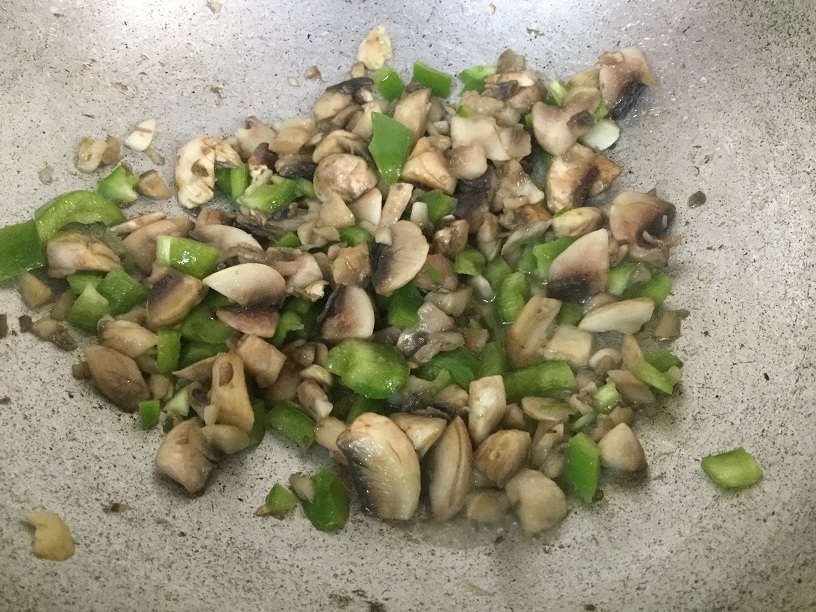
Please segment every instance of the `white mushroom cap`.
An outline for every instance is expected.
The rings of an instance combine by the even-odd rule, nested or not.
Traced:
[[[530,535],[555,526],[567,515],[566,497],[557,484],[540,472],[528,469],[520,472],[506,485],[506,492],[525,532]]]
[[[178,152],[176,158],[175,179],[179,201],[185,208],[194,208],[211,200],[215,183],[215,170],[216,166],[236,167],[242,164],[241,156],[233,149],[225,143],[211,136],[200,136],[185,144]]]
[[[597,333],[609,331],[616,331],[626,334],[633,334],[639,331],[644,324],[649,321],[654,310],[655,304],[650,298],[633,298],[601,306],[588,313],[579,323],[579,329]]]
[[[204,278],[203,283],[207,286],[243,306],[265,302],[272,303],[278,302],[284,297],[286,284],[280,273],[272,267],[258,263],[245,263],[222,269]]]
[[[626,423],[620,423],[603,436],[598,442],[602,464],[607,467],[624,471],[633,472],[645,467],[646,463],[645,453],[638,439]]]

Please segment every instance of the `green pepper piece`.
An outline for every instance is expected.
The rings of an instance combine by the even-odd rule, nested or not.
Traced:
[[[384,66],[373,73],[372,77],[377,88],[380,93],[386,100],[391,101],[399,97],[405,89],[405,83],[396,71],[390,67]]]
[[[537,272],[537,260],[533,253],[533,247],[536,246],[532,244],[524,247],[516,265],[517,271],[527,273]]]
[[[345,339],[329,351],[326,366],[328,371],[340,377],[343,384],[359,394],[369,398],[384,399],[397,392],[407,381],[410,371],[408,364],[402,355],[392,346],[378,344],[358,339]]]
[[[96,287],[99,293],[109,301],[111,314],[115,316],[126,313],[136,306],[145,302],[148,297],[148,290],[135,279],[122,270],[109,271]]]
[[[229,177],[229,194],[235,201],[244,194],[251,182],[250,170],[247,164],[243,164],[234,168],[230,168]]]
[[[158,424],[161,411],[160,401],[156,399],[139,402],[138,407],[139,418],[141,427],[144,430],[149,430]]]
[[[45,248],[42,243],[34,219],[24,222],[0,228],[0,280],[7,280],[27,271],[42,267],[46,262]]]
[[[672,367],[682,367],[684,362],[666,349],[659,348],[645,355],[645,360],[651,365],[661,372],[664,373]]]
[[[570,246],[577,239],[574,237],[566,236],[550,242],[541,243],[533,247],[533,253],[538,263],[538,274],[543,279],[548,278],[551,265],[555,258]]]
[[[730,451],[705,457],[701,461],[701,467],[706,474],[717,486],[727,489],[740,489],[750,487],[763,479],[763,473],[756,461],[742,446]]]
[[[480,366],[479,361],[472,353],[463,347],[458,347],[453,350],[439,353],[416,371],[418,376],[427,380],[434,380],[443,371],[449,372],[454,383],[467,391],[471,382],[475,380]]]
[[[301,177],[293,179],[296,183],[298,193],[298,197],[316,198],[316,194],[314,188],[313,183],[311,180]]]
[[[429,88],[435,97],[446,98],[450,95],[452,87],[453,79],[451,75],[438,71],[419,61],[415,61],[413,68],[412,80],[423,87]]]
[[[566,82],[559,80],[551,80],[548,85],[548,96],[545,103],[552,106],[562,106],[565,99],[569,91],[569,87]]]
[[[269,514],[280,520],[281,520],[297,506],[298,501],[296,496],[279,483],[276,483],[267,495],[265,499],[265,505]]]
[[[293,248],[297,248],[301,246],[301,242],[298,236],[295,232],[291,232],[286,234],[272,244],[276,247]]]
[[[412,282],[411,282],[398,289],[392,294],[387,308],[389,325],[403,329],[409,327],[416,325],[419,319],[418,311],[424,302],[423,296]]]
[[[425,267],[425,272],[427,273],[429,280],[433,283],[439,283],[443,282],[444,278],[437,268],[430,263],[431,262],[426,262]]]
[[[441,370],[437,375],[428,388],[422,395],[423,399],[426,403],[430,404],[435,396],[447,387],[453,384],[453,379],[450,373],[446,370]]]
[[[479,361],[478,378],[496,375],[504,376],[507,373],[512,370],[512,364],[506,350],[505,342],[500,340],[497,340],[486,343],[482,351],[479,355]]]
[[[598,411],[602,413],[608,413],[618,404],[620,397],[614,382],[610,381],[597,390],[593,395]]]
[[[562,398],[577,390],[577,382],[568,362],[559,360],[557,361],[550,361],[525,367],[509,373],[504,376],[505,386],[508,402],[515,402],[526,396],[537,396]]]
[[[457,106],[457,107],[455,112],[456,116],[467,118],[473,116],[474,112],[470,107],[461,104]]]
[[[46,243],[64,226],[70,223],[90,224],[99,223],[110,225],[124,222],[127,218],[116,205],[97,193],[86,191],[74,191],[60,195],[43,206],[35,212],[34,220],[41,242]]]
[[[228,196],[231,196],[231,168],[215,168],[215,187],[222,193]]]
[[[87,285],[91,285],[96,289],[101,283],[103,278],[102,274],[89,272],[76,272],[66,277],[70,290],[77,296],[81,294]]]
[[[133,202],[138,199],[138,195],[134,189],[139,180],[139,176],[133,173],[129,173],[120,165],[115,168],[108,176],[97,182],[97,192],[105,198],[117,204],[128,204]]]
[[[417,199],[426,204],[428,214],[428,218],[434,226],[438,226],[443,218],[453,213],[456,206],[457,200],[439,190],[430,190]]]
[[[522,272],[513,272],[503,279],[499,287],[496,300],[497,310],[500,319],[505,323],[512,323],[516,318],[526,303],[527,295],[527,285],[525,277]]]
[[[156,245],[156,264],[167,266],[194,277],[201,279],[212,273],[220,257],[220,253],[215,247],[190,239],[176,236],[162,235],[157,238]]]
[[[313,308],[313,303],[307,299],[296,296],[291,296],[286,301],[282,309],[283,312],[293,312],[299,315],[307,315]]]
[[[67,315],[66,320],[73,326],[89,333],[95,334],[97,331],[97,325],[100,319],[105,315],[109,313],[109,303],[96,289],[92,284],[87,284],[80,295],[77,297]]]
[[[280,317],[274,334],[271,339],[271,343],[278,348],[282,347],[287,336],[291,332],[297,332],[304,329],[304,325],[301,319],[301,316],[294,312],[288,311],[280,312]]]
[[[381,400],[368,398],[358,394],[354,394],[351,399],[349,406],[348,413],[346,417],[346,422],[351,423],[363,413],[372,412],[385,416],[394,411],[389,409],[388,404]]]
[[[564,471],[564,480],[578,495],[585,504],[591,504],[597,490],[600,472],[600,451],[597,445],[590,437],[583,433],[579,433],[569,439],[567,453],[567,461]]]
[[[628,286],[629,280],[636,266],[634,263],[622,263],[610,269],[606,292],[616,297],[621,297]]]
[[[227,352],[230,350],[225,343],[214,344],[201,342],[184,342],[181,348],[178,367],[182,369],[199,361],[215,355],[221,352]]]
[[[454,270],[457,274],[463,274],[473,276],[481,275],[486,262],[486,259],[484,255],[473,247],[467,247],[455,255]]]
[[[661,305],[671,292],[672,286],[671,278],[667,275],[656,271],[648,281],[631,286],[627,288],[623,295],[625,299],[632,298],[647,297],[653,300],[656,306]]]
[[[248,442],[247,449],[252,449],[258,446],[265,436],[267,423],[267,414],[265,404],[261,399],[251,397],[250,401],[253,411],[254,416],[253,425],[248,434]]]
[[[178,390],[166,403],[164,407],[165,412],[175,414],[181,417],[188,417],[191,405],[190,402],[190,390],[189,385],[187,385]]]
[[[462,92],[473,90],[482,93],[485,87],[485,78],[495,73],[497,69],[493,66],[482,65],[478,65],[466,69],[459,73],[458,77],[463,84]]]
[[[179,361],[181,349],[181,333],[178,329],[164,328],[160,328],[157,332],[158,341],[157,344],[157,366],[160,373],[167,375],[179,369]]]
[[[283,178],[279,182],[260,186],[250,191],[246,192],[236,200],[239,205],[243,207],[257,209],[267,213],[271,213],[294,201],[298,196],[299,192],[297,182],[293,180]]]
[[[180,328],[181,336],[187,340],[212,344],[224,343],[234,333],[233,329],[214,316],[213,312],[207,305],[199,305],[190,312],[180,324]]]
[[[342,228],[339,232],[340,240],[349,246],[353,247],[365,242],[368,242],[373,239],[373,235],[368,230],[358,225]]]
[[[585,414],[576,419],[570,426],[571,431],[576,433],[581,431],[588,426],[596,422],[597,416],[593,413],[588,413],[590,414]]]
[[[607,103],[605,99],[601,98],[601,101],[596,108],[594,112],[596,120],[604,119],[608,114],[608,107]]]
[[[495,289],[499,287],[504,279],[512,273],[512,269],[503,257],[498,256],[488,262],[484,271],[484,275],[491,287]]]
[[[577,325],[583,317],[583,312],[581,304],[570,302],[563,302],[556,317],[555,322],[558,325]]]
[[[673,391],[673,383],[664,373],[660,371],[643,358],[636,364],[632,370],[636,377],[648,385],[666,394],[671,395]]]
[[[272,406],[266,417],[267,427],[274,429],[287,438],[298,445],[303,451],[307,451],[315,444],[314,431],[315,421],[288,401],[279,401]]]
[[[413,147],[413,134],[408,128],[392,118],[380,113],[373,112],[371,116],[372,120],[372,137],[369,147],[370,152],[380,173],[387,183],[392,184],[398,180],[404,166]]]
[[[334,532],[340,530],[345,524],[349,515],[349,492],[347,486],[336,476],[327,470],[321,470],[314,478],[314,498],[310,501],[306,499],[302,500],[303,512],[317,530],[327,532]]]

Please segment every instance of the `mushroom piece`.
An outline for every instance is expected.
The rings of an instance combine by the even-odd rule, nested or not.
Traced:
[[[494,198],[494,203],[499,205],[504,209],[512,209],[531,204],[538,204],[544,200],[545,194],[537,187],[518,161],[512,160],[502,164],[500,173],[501,179]]]
[[[235,135],[238,146],[238,150],[242,158],[247,159],[255,152],[259,145],[271,143],[277,135],[275,131],[256,117],[251,116],[246,119],[245,127],[236,131]]]
[[[543,360],[542,353],[545,345],[552,333],[553,323],[561,307],[561,301],[539,296],[533,296],[523,307],[516,318],[507,331],[507,351],[514,364],[518,367],[522,367],[536,363]]]
[[[656,399],[653,393],[649,387],[632,373],[626,370],[609,370],[606,375],[615,385],[622,398],[628,403],[632,405],[642,405],[655,403]]]
[[[247,335],[237,344],[235,351],[245,365],[245,369],[252,375],[259,387],[264,388],[272,385],[277,379],[286,361],[286,356],[270,343],[255,335]]]
[[[516,475],[506,486],[506,493],[521,523],[522,528],[526,534],[532,535],[555,526],[563,520],[567,513],[566,497],[557,484],[539,471],[526,469]]]
[[[505,389],[503,379],[500,375],[485,377],[472,381],[469,386],[469,395],[468,428],[471,438],[476,446],[482,443],[490,434],[494,432],[506,413],[507,405]]]
[[[239,228],[227,225],[217,224],[198,224],[189,234],[191,238],[209,245],[219,250],[222,256],[225,257],[229,249],[241,246],[252,249],[253,248],[261,250],[261,246],[256,239],[247,232]]]
[[[564,208],[583,206],[587,199],[604,191],[619,176],[621,169],[615,162],[579,144],[575,144],[566,153],[553,159],[547,171],[545,191],[548,207],[554,214]]]
[[[596,374],[603,376],[610,370],[621,368],[622,360],[621,352],[611,347],[606,347],[594,353],[590,358],[588,364]]]
[[[374,226],[379,225],[381,219],[382,207],[382,194],[379,189],[372,188],[358,198],[353,202],[349,204],[349,208],[355,216],[358,222],[366,222]]]
[[[434,519],[442,521],[450,519],[461,510],[471,489],[471,478],[473,457],[471,441],[463,420],[457,416],[446,428],[439,440],[430,449],[423,461],[423,470],[431,515]]]
[[[565,360],[577,368],[587,367],[592,351],[593,335],[589,332],[570,325],[563,324],[556,327],[553,335],[543,351],[544,358],[550,360]]]
[[[609,255],[609,237],[607,229],[600,229],[579,238],[554,259],[550,268],[547,290],[549,296],[561,300],[579,302],[604,290],[608,281],[610,264]]]
[[[531,446],[531,437],[528,432],[517,430],[501,430],[492,434],[479,444],[474,454],[473,464],[486,478],[500,488],[504,487],[513,476],[527,464],[528,457]]]
[[[635,336],[631,334],[625,334],[622,341],[620,353],[622,368],[626,370],[633,371],[637,363],[641,361],[644,357],[643,352]]]
[[[163,219],[167,216],[165,212],[155,211],[156,212],[147,213],[130,219],[122,223],[107,228],[114,233],[124,235],[132,233],[134,231],[152,223]]]
[[[327,416],[331,413],[333,406],[322,386],[315,379],[309,378],[304,378],[298,385],[296,391],[297,400],[303,411],[315,421],[318,421]],[[318,366],[309,366],[312,367],[320,367]]]
[[[75,161],[75,167],[83,173],[92,173],[101,165],[102,159],[106,153],[108,146],[107,142],[103,140],[99,140],[86,136],[81,141],[79,145]]]
[[[158,338],[156,334],[136,323],[125,320],[116,320],[109,318],[103,318],[98,325],[98,341],[100,345],[105,346],[134,359],[140,356],[157,344]]]
[[[285,296],[286,283],[280,273],[272,267],[264,264],[256,263],[243,263],[220,270],[204,278],[203,284],[243,306],[262,304],[275,304],[280,302]]]
[[[481,523],[494,523],[498,521],[503,517],[510,506],[509,500],[504,491],[488,490],[477,490],[470,493],[467,498],[466,503],[466,515],[469,520],[475,521]]]
[[[156,259],[156,244],[158,236],[186,237],[194,225],[193,221],[187,218],[163,218],[136,228],[123,240],[123,244],[139,269],[145,274],[149,274]]]
[[[655,86],[655,80],[646,62],[642,52],[637,47],[627,47],[615,52],[605,52],[599,58],[600,67],[599,78],[600,91],[609,108],[610,116],[614,118],[621,117],[627,114],[636,101],[642,90],[647,86]]]
[[[413,185],[406,183],[399,182],[389,186],[387,197],[382,207],[379,224],[377,224],[381,227],[391,226],[401,219],[410,201],[413,191]]]
[[[423,345],[414,352],[409,361],[409,366],[414,367],[428,362],[437,354],[453,350],[464,345],[464,337],[460,331],[449,331],[429,335]]]
[[[253,335],[263,338],[270,338],[275,335],[280,316],[276,308],[270,304],[257,304],[249,306],[233,305],[215,310],[217,318],[240,333]]]
[[[135,129],[122,143],[130,149],[139,152],[143,152],[151,145],[155,136],[157,123],[153,118],[140,123]]]
[[[212,377],[212,366],[217,356],[211,356],[198,361],[182,369],[173,372],[174,375],[189,381],[202,383],[210,381]]]
[[[56,512],[40,511],[23,511],[22,520],[34,529],[34,537],[33,552],[36,557],[48,560],[57,561],[67,560],[75,553],[75,543],[69,528],[60,516]]]
[[[207,292],[207,286],[198,279],[170,268],[151,288],[148,297],[146,315],[148,328],[155,330],[159,328],[173,325],[182,319],[203,299]]]
[[[51,301],[54,297],[51,287],[29,271],[18,276],[17,281],[17,287],[21,297],[26,306],[30,309],[36,309]]]
[[[414,224],[409,221],[401,220],[390,226],[390,244],[375,244],[372,250],[372,283],[377,294],[387,296],[408,283],[418,274],[425,264],[429,250],[429,246],[421,230]]]
[[[344,465],[347,465],[347,460],[337,446],[337,438],[347,427],[346,423],[335,417],[328,416],[319,420],[314,427],[314,436],[316,442],[328,450],[334,460]]]
[[[398,101],[394,109],[393,118],[411,131],[413,135],[413,143],[415,146],[425,132],[429,113],[431,106],[431,93],[430,89],[421,88],[405,95]]]
[[[423,292],[438,291],[454,291],[458,288],[459,278],[455,270],[453,261],[440,254],[429,254],[426,261],[426,265],[422,267],[415,277],[413,282],[419,290]]]
[[[298,154],[305,145],[309,142],[313,135],[314,129],[314,123],[311,120],[298,122],[300,124],[289,125],[283,128],[271,142],[267,145],[269,150],[281,156]]]
[[[458,180],[450,172],[447,160],[443,153],[435,149],[431,149],[415,155],[413,153],[404,166],[401,175],[402,180],[421,184],[433,189],[439,190],[449,195],[453,194]]]
[[[93,381],[100,392],[116,405],[126,412],[133,412],[137,409],[139,402],[150,399],[150,390],[136,362],[131,358],[113,349],[103,346],[96,345],[86,347],[83,352]]]
[[[304,154],[287,154],[280,156],[274,164],[275,172],[281,176],[292,179],[299,178],[304,178],[310,180],[313,178],[317,165],[312,161],[311,156]]]
[[[474,180],[460,180],[457,189],[457,203],[452,215],[458,219],[465,220],[468,224],[468,229],[471,234],[477,233],[484,222],[498,186],[498,179],[495,171],[490,167],[485,174]]]
[[[49,241],[46,248],[48,264],[48,275],[57,278],[63,278],[79,270],[84,271],[110,271],[116,269],[121,269],[121,262],[118,256],[106,245],[101,240],[76,232],[65,232],[58,235]]]
[[[425,297],[426,301],[431,302],[446,314],[453,317],[457,317],[462,315],[468,307],[473,291],[472,287],[468,286],[464,286],[454,291],[439,291],[429,292]]]
[[[442,418],[425,416],[403,412],[398,412],[390,415],[391,420],[395,422],[403,431],[411,441],[420,459],[422,459],[430,448],[439,440],[447,426],[447,421]]]
[[[204,487],[214,467],[214,456],[201,432],[202,428],[201,420],[193,418],[181,422],[168,432],[163,439],[157,453],[155,460],[155,465],[158,470],[183,486],[189,493],[194,494],[200,492]]]
[[[620,423],[603,436],[598,442],[601,461],[604,467],[630,472],[635,472],[646,466],[646,456],[641,444],[638,439],[626,423]]]
[[[244,363],[239,355],[231,352],[218,354],[213,362],[212,373],[212,384],[210,400],[215,410],[215,422],[235,426],[247,432],[251,430],[254,420],[254,415],[249,398],[244,371]]]
[[[555,156],[563,155],[585,134],[594,126],[596,121],[595,110],[601,102],[601,95],[597,88],[587,87],[577,87],[571,90],[562,108],[551,106],[539,101],[532,108],[532,122],[536,139],[545,150]]]
[[[152,200],[166,200],[171,198],[172,192],[160,175],[154,170],[150,170],[141,174],[135,188],[138,193]]]
[[[185,144],[178,152],[176,158],[175,179],[178,198],[181,205],[187,208],[194,208],[208,202],[213,198],[215,181],[215,167],[239,167],[243,162],[239,154],[227,144],[211,136],[200,136]]]
[[[325,318],[321,327],[321,338],[330,342],[335,342],[348,338],[358,338],[365,339],[371,336],[374,330],[376,317],[374,306],[371,299],[366,291],[360,287],[352,285],[340,285],[332,294],[326,307]]]
[[[377,70],[383,67],[392,57],[392,45],[391,40],[384,25],[380,24],[373,28],[363,40],[358,49],[357,60],[363,63],[366,69],[371,70]]]
[[[397,424],[388,418],[374,413],[364,413],[352,422],[337,438],[336,445],[347,459],[352,480],[365,510],[380,519],[407,520],[414,516],[418,507],[421,482],[419,463],[413,444]]]
[[[633,298],[609,304],[596,308],[583,317],[578,326],[581,329],[595,333],[610,331],[616,331],[626,334],[633,334],[638,332],[644,324],[650,320],[655,306],[654,301],[649,298]]]
[[[551,226],[556,237],[560,238],[565,236],[580,237],[597,230],[603,227],[605,217],[603,213],[600,209],[589,206],[564,211],[560,214],[553,217]]]
[[[451,117],[451,135],[453,148],[464,147],[479,144],[484,148],[487,159],[498,162],[524,158],[531,153],[531,138],[521,125],[517,125],[500,128],[495,117],[484,115],[478,113],[466,118],[458,116]]]
[[[369,158],[369,154],[366,143],[363,138],[353,133],[343,130],[334,130],[324,137],[315,148],[312,157],[312,161],[316,164],[329,155],[334,154],[350,154],[365,159]]]
[[[352,247],[346,247],[339,250],[331,265],[332,275],[334,282],[338,285],[343,285],[366,286],[371,275],[371,260],[368,243],[362,243]]]
[[[451,176],[457,179],[475,179],[483,175],[487,170],[487,155],[483,146],[479,143],[474,143],[466,146],[461,146],[451,149],[448,154],[448,165]]]
[[[651,246],[644,238],[644,233],[654,237],[661,237],[675,216],[675,206],[660,199],[650,193],[642,193],[627,191],[618,195],[611,204],[609,214],[609,224],[612,235],[615,240],[645,247]]]
[[[206,425],[199,431],[206,443],[214,449],[227,455],[233,454],[246,449],[249,444],[249,437],[247,432],[239,428],[232,425],[216,424]]]
[[[323,158],[317,166],[314,175],[313,183],[316,196],[323,202],[329,201],[333,194],[339,195],[346,204],[354,201],[371,189],[377,184],[377,175],[368,165],[365,160],[357,156],[343,153],[329,155]]]
[[[463,250],[467,245],[469,230],[467,221],[459,219],[454,221],[449,225],[438,230],[434,233],[432,241],[433,245],[433,251],[443,255],[450,259],[455,259],[456,255]]]

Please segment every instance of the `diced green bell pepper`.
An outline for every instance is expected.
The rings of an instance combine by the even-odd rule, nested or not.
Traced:
[[[276,247],[291,248],[297,248],[301,246],[301,242],[299,237],[295,232],[291,232],[286,234],[272,244]]]
[[[413,68],[413,72],[412,79],[418,84],[431,90],[434,96],[445,98],[449,96],[452,88],[453,78],[451,75],[438,71],[419,61],[415,61]]]
[[[618,403],[621,398],[614,382],[610,381],[604,385],[597,389],[593,395],[598,411],[602,413],[609,413]]]
[[[379,92],[385,99],[391,101],[399,97],[405,89],[405,83],[396,71],[390,67],[384,66],[373,73],[372,77]]]
[[[387,309],[389,325],[400,328],[407,328],[416,325],[419,320],[418,310],[424,302],[424,298],[416,287],[414,283],[411,282],[398,289],[391,295]]]
[[[159,423],[161,411],[160,401],[155,399],[139,402],[138,407],[139,418],[142,429],[149,430]]]
[[[527,297],[527,283],[523,272],[513,272],[504,278],[499,286],[496,299],[497,313],[502,322],[507,323],[512,323],[524,307]]]
[[[134,189],[139,180],[139,176],[133,173],[129,173],[120,165],[115,168],[109,175],[97,182],[97,192],[104,197],[112,202],[119,204],[129,204],[138,199],[138,195]]]
[[[504,377],[505,386],[508,402],[515,402],[524,397],[531,396],[562,398],[577,390],[577,381],[567,361],[550,361],[525,367],[515,371],[507,373]]]
[[[0,228],[0,281],[10,279],[24,272],[41,267],[46,263],[45,249],[40,237],[37,226],[34,220],[24,222]]]
[[[533,253],[538,263],[538,274],[543,279],[547,279],[549,275],[550,267],[555,258],[568,248],[576,239],[575,237],[565,236],[550,242],[541,243],[533,247]]]
[[[248,442],[247,449],[252,449],[258,446],[265,436],[267,425],[267,413],[265,403],[260,399],[251,397],[250,401],[253,411],[254,417],[253,424],[248,434]]]
[[[181,336],[187,340],[212,344],[224,343],[229,337],[233,335],[234,330],[219,319],[215,317],[211,309],[205,305],[199,305],[192,310],[183,320],[180,325]]]
[[[417,199],[426,204],[429,220],[434,226],[438,226],[443,218],[453,213],[456,206],[457,200],[439,190],[430,190]]]
[[[285,437],[298,445],[304,451],[308,450],[315,444],[314,431],[315,421],[292,404],[285,401],[279,401],[273,405],[267,414],[266,421],[268,427],[276,430]]]
[[[706,474],[717,486],[727,489],[742,489],[758,483],[763,477],[763,473],[756,461],[742,446],[731,451],[705,457],[701,461],[701,467]]]
[[[229,349],[225,343],[218,343],[214,344],[201,342],[184,342],[181,348],[178,367],[182,369],[199,361],[215,355],[221,352],[228,352]]]
[[[179,389],[166,403],[164,407],[165,412],[175,414],[181,417],[188,417],[191,405],[190,398],[190,391],[189,384]]]
[[[348,245],[352,247],[369,241],[373,239],[373,235],[367,230],[359,225],[355,225],[339,230],[340,240]]]
[[[659,348],[650,352],[645,356],[645,360],[651,365],[661,372],[664,373],[672,367],[682,367],[684,362],[666,349]]]
[[[408,128],[392,118],[380,113],[374,112],[371,114],[372,120],[372,138],[369,146],[369,150],[382,177],[390,184],[397,182],[413,147],[413,134]]]
[[[443,371],[449,372],[454,383],[467,391],[471,382],[476,379],[480,366],[479,359],[464,347],[458,347],[453,350],[439,353],[430,359],[427,363],[422,365],[417,371],[418,376],[427,380],[433,380]]]
[[[486,343],[479,356],[478,378],[496,375],[504,375],[512,369],[512,364],[506,350],[506,346],[504,341],[497,340]]]
[[[181,349],[181,333],[178,329],[164,328],[160,328],[157,332],[158,339],[156,356],[158,372],[167,375],[179,369],[179,361]]]
[[[593,501],[598,486],[600,471],[600,451],[597,445],[590,437],[583,433],[579,433],[569,439],[567,451],[567,461],[564,471],[564,480],[581,499],[584,503],[589,504]]]
[[[632,298],[647,297],[653,300],[657,306],[661,305],[671,292],[672,286],[672,280],[668,275],[656,271],[648,281],[628,287],[624,292],[623,296],[625,299]]]
[[[556,317],[555,322],[558,325],[577,325],[583,317],[583,312],[581,304],[572,302],[563,302]]]
[[[266,213],[272,213],[294,201],[299,195],[298,185],[296,181],[283,178],[279,182],[260,186],[250,191],[245,192],[236,200],[239,205],[246,208],[254,208]]]
[[[230,169],[229,177],[230,181],[230,194],[233,199],[236,200],[244,194],[251,182],[250,170],[247,164],[243,164],[241,165]]]
[[[329,351],[326,366],[328,371],[340,377],[343,384],[358,393],[368,398],[383,399],[397,392],[406,382],[410,372],[408,364],[402,355],[392,346],[372,343],[361,339],[345,339]]]
[[[459,73],[458,77],[463,84],[462,92],[474,90],[480,93],[484,91],[485,83],[485,78],[495,73],[497,69],[493,66],[483,65],[478,65],[466,69]]]
[[[104,315],[109,314],[109,303],[96,289],[92,284],[87,284],[80,295],[77,297],[67,315],[66,320],[73,326],[89,333],[95,334],[97,331],[97,325],[99,321]]]
[[[34,219],[40,239],[43,243],[47,243],[61,228],[70,223],[90,224],[95,223],[101,223],[107,226],[124,222],[126,218],[122,211],[113,203],[97,193],[82,190],[65,193],[55,198],[36,211]]]
[[[296,496],[279,483],[276,483],[267,495],[265,499],[265,505],[269,514],[280,520],[281,520],[297,506],[298,501]]]
[[[497,290],[500,286],[503,280],[513,272],[512,269],[503,257],[497,256],[488,262],[484,271],[484,275],[491,287]]]
[[[351,399],[348,412],[346,419],[348,423],[352,422],[363,413],[372,412],[385,416],[393,412],[385,401],[377,399],[368,398],[358,394],[354,394]]]
[[[302,500],[303,512],[317,530],[327,532],[334,532],[342,529],[348,519],[349,513],[349,492],[347,486],[336,476],[327,470],[321,470],[314,478],[314,498],[310,501],[306,499]]]
[[[671,395],[673,391],[673,382],[667,376],[644,359],[641,359],[633,368],[633,372],[635,376],[648,385],[666,394]]]
[[[457,274],[462,274],[472,276],[477,276],[482,274],[486,261],[485,256],[473,247],[467,247],[455,255],[454,270]]]
[[[215,247],[190,239],[176,236],[162,235],[157,238],[156,245],[156,264],[167,266],[194,277],[201,279],[212,273],[220,257],[220,253]]]
[[[96,287],[99,293],[108,300],[110,307],[110,313],[115,316],[126,313],[136,306],[145,302],[148,297],[148,291],[142,284],[122,270],[115,270],[109,271]]]
[[[102,281],[103,277],[101,273],[87,272],[76,272],[65,277],[70,289],[77,296],[81,294],[87,285],[91,285],[97,289]]]

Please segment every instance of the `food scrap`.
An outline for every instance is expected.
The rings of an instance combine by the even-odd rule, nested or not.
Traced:
[[[75,553],[75,543],[68,526],[57,513],[45,511],[23,511],[22,520],[34,529],[33,538],[34,536],[33,551],[34,555],[42,559],[60,561],[69,559]]]

